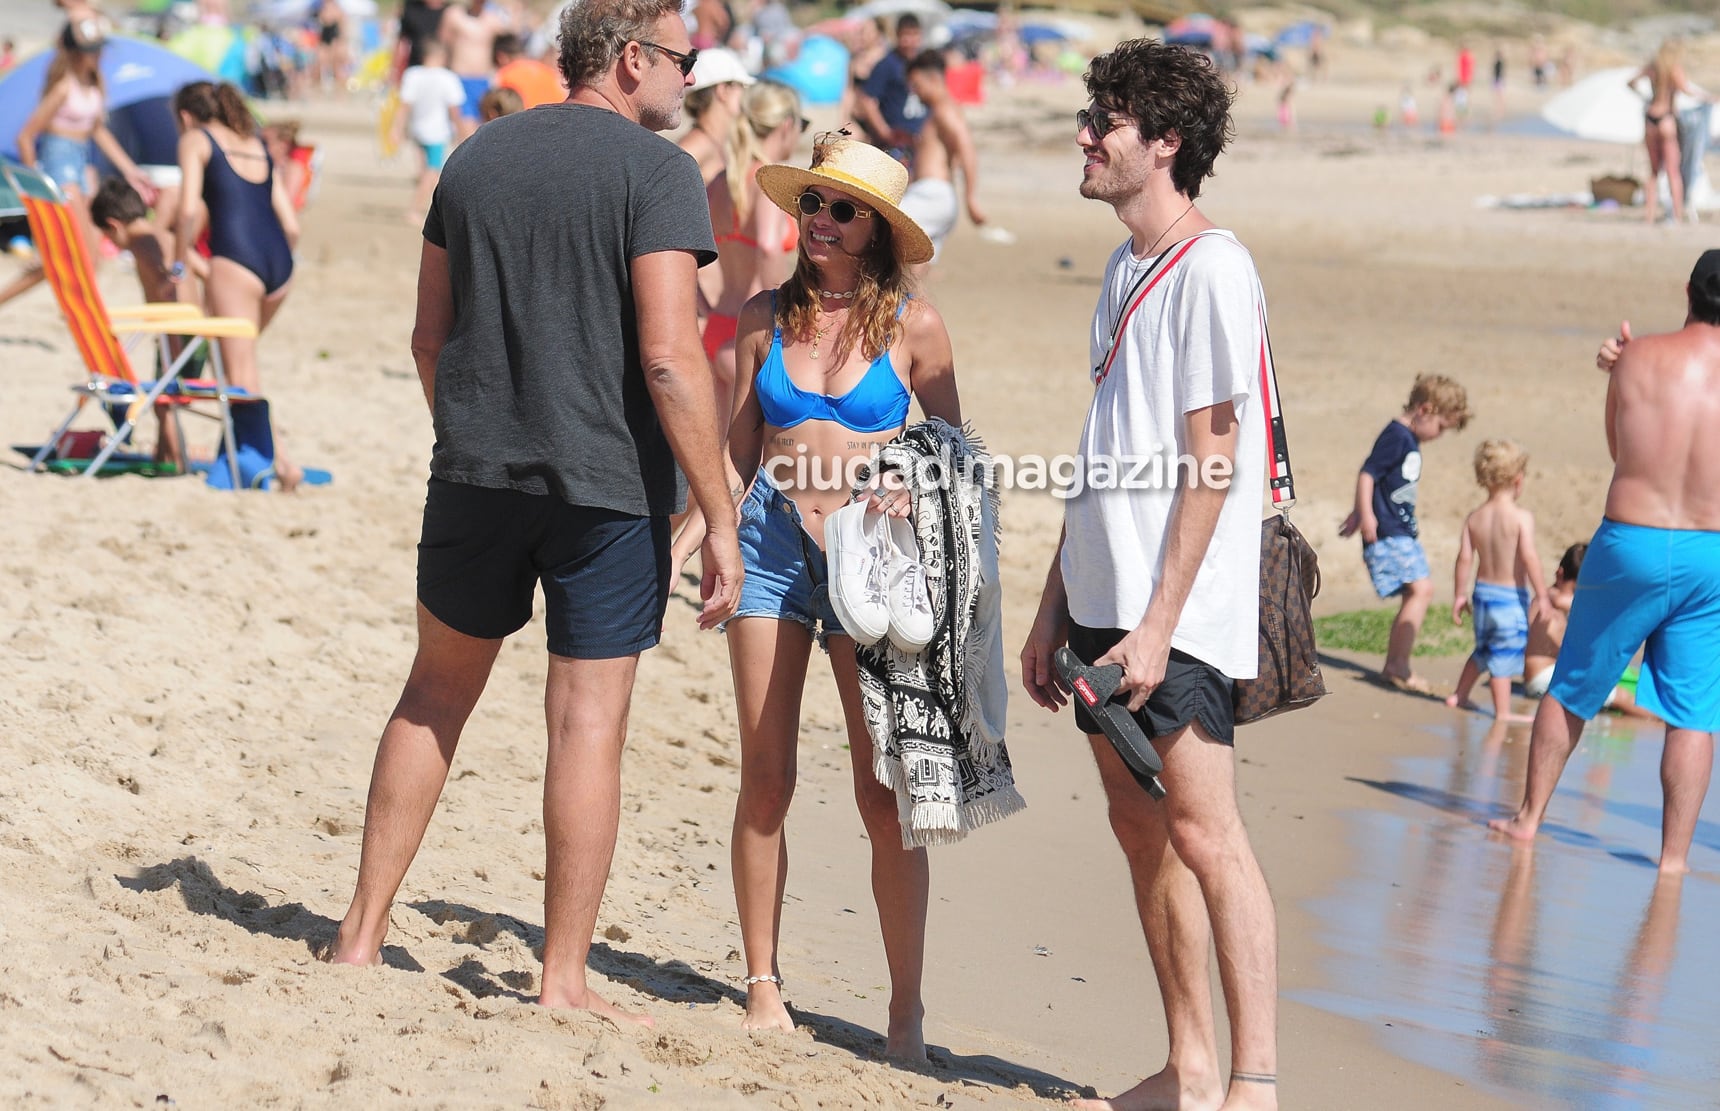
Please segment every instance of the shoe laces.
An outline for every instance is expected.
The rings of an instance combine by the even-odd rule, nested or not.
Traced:
[[[902,570],[902,586],[905,596],[904,601],[918,612],[930,612],[929,599],[925,586],[926,572],[922,564],[914,562],[906,565]]]

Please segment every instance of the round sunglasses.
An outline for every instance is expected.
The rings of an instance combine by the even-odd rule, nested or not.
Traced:
[[[799,195],[798,202],[799,211],[806,216],[813,216],[822,210],[828,209],[832,219],[840,225],[846,225],[856,218],[869,219],[874,215],[872,211],[859,209],[852,201],[842,198],[827,202],[817,194],[809,190]]]

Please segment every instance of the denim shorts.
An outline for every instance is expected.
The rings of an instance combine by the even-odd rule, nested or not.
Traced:
[[[806,530],[794,502],[773,485],[762,469],[741,505],[738,535],[745,575],[735,618],[760,617],[798,622],[808,629],[826,651],[830,635],[846,635],[830,601],[826,556]]]
[[[640,653],[658,643],[669,592],[668,518],[638,516],[600,508],[570,505],[557,497],[482,487],[430,478],[418,556],[418,599],[434,617],[460,634],[483,639],[502,639],[524,627],[532,617],[534,591],[541,582],[545,597],[547,646],[551,654],[574,659],[613,659]]]
[[[1363,558],[1378,597],[1384,599],[1394,596],[1411,583],[1430,577],[1430,569],[1424,552],[1417,538],[1408,536],[1382,537],[1372,544],[1363,544]]]
[[[39,169],[63,191],[73,187],[81,193],[88,192],[87,172],[92,163],[89,141],[72,139],[49,133],[38,134],[36,141],[36,156]]]

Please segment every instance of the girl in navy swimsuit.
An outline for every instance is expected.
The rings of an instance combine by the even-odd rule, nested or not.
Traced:
[[[212,315],[255,321],[260,336],[288,296],[293,269],[292,245],[299,234],[295,212],[252,117],[236,87],[197,81],[180,89],[173,101],[180,128],[179,163],[183,178],[175,241],[176,273],[202,277],[207,308]],[[220,339],[221,355],[233,386],[261,393],[255,339]],[[296,486],[300,471],[286,462],[276,441],[276,475],[283,490]],[[206,263],[194,248],[205,229],[211,256]]]
[[[895,793],[877,781],[861,700],[853,638],[845,634],[828,599],[824,546],[824,520],[850,500],[848,474],[904,429],[913,398],[926,415],[961,425],[949,335],[935,308],[908,295],[908,267],[932,256],[928,236],[898,207],[908,173],[885,153],[837,135],[819,137],[811,171],[774,164],[757,171],[763,194],[797,221],[797,267],[780,289],[758,293],[740,308],[736,346],[736,395],[729,437],[731,484],[740,507],[740,538],[746,574],[739,610],[726,626],[740,727],[741,779],[732,844],[734,880],[746,965],[746,1029],[791,1029],[776,951],[787,862],[784,822],[795,781],[801,697],[815,635],[828,652],[846,723],[857,803],[871,842],[872,880],[891,983],[885,1054],[897,1059],[925,1061],[921,990],[929,880],[925,849],[904,850]],[[674,547],[675,567],[696,548],[706,529],[695,511]],[[905,491],[875,498],[885,511],[907,515]]]

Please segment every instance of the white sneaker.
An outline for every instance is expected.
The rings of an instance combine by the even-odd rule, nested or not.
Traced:
[[[935,621],[928,595],[926,571],[920,560],[918,544],[911,521],[905,518],[889,518],[888,587],[886,592],[889,622],[888,634],[892,643],[904,653],[917,654],[932,641],[935,631]]]
[[[885,561],[887,536],[883,513],[868,513],[864,502],[857,502],[832,513],[826,520],[825,532],[828,579],[827,587],[832,606],[845,632],[862,646],[873,646],[887,635],[890,625],[888,604],[886,598]]]

